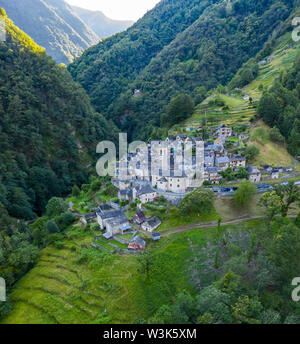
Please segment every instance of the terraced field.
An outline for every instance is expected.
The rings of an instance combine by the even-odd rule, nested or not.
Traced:
[[[198,105],[193,115],[185,121],[171,129],[169,134],[172,135],[176,134],[180,131],[193,132],[200,126],[206,123],[210,126],[216,126],[222,123],[232,126],[243,123],[249,123],[250,119],[255,116],[256,110],[249,102],[244,100],[242,96],[235,96],[215,93],[204,100],[202,104]],[[262,94],[261,85],[265,89],[272,85],[279,76],[282,71],[287,70],[291,67],[300,49],[300,42],[293,42],[291,36],[290,32],[278,39],[276,47],[273,54],[269,56],[273,61],[260,65],[258,77],[248,85],[242,89],[242,93],[251,97],[254,101],[258,101]],[[209,104],[209,101],[216,98],[217,96],[223,99],[228,108],[227,109]]]
[[[110,244],[118,246],[115,242],[105,243],[101,240],[96,241],[100,246],[100,250],[89,246],[94,242],[96,233],[88,232],[82,229],[76,228],[68,232],[62,248],[49,247],[44,249],[35,267],[18,282],[10,295],[13,305],[13,311],[1,321],[5,324],[102,324],[110,323],[117,324],[135,323],[140,319],[147,319],[163,304],[170,303],[175,294],[183,290],[194,291],[188,272],[189,263],[187,259],[191,256],[188,243],[179,236],[166,239],[159,243],[147,242],[147,249],[154,253],[155,259],[151,278],[147,279],[146,275],[142,272],[139,256],[134,255],[118,254]]]
[[[42,251],[42,255],[37,264],[26,276],[19,281],[11,295],[14,306],[13,312],[3,320],[3,323],[40,323],[44,324],[87,323],[104,323],[112,321],[118,323],[134,322],[139,313],[138,308],[134,301],[136,294],[134,286],[138,284],[136,270],[137,261],[136,257],[105,254],[103,252],[113,251],[113,247],[100,243],[102,251],[92,248],[84,248],[85,243],[91,243],[93,237],[83,233],[76,238],[66,241],[66,245],[61,249],[49,247]]]
[[[199,127],[206,123],[210,126],[217,126],[222,123],[232,126],[238,124],[245,123],[249,123],[250,119],[255,115],[255,110],[249,102],[245,101],[241,98],[231,96],[223,95],[223,94],[218,96],[223,99],[228,108],[229,109],[225,110],[221,107],[217,107],[209,104],[209,101],[216,96],[213,96],[208,98],[201,104],[197,107],[195,112],[192,116],[179,126],[179,129],[184,130],[188,132],[195,131]],[[171,129],[170,134],[175,134],[178,130],[178,126],[175,128]]]
[[[282,36],[278,41],[277,46],[274,52],[270,57],[272,61],[268,63],[260,65],[259,74],[257,78],[243,89],[243,92],[251,96],[259,99],[261,96],[261,90],[258,89],[261,84],[265,89],[269,87],[274,83],[275,79],[279,77],[282,71],[287,70],[292,67],[294,61],[296,57],[299,53],[300,45],[300,41],[293,43],[290,32]]]

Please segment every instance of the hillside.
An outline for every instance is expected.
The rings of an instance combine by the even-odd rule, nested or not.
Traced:
[[[300,42],[292,41],[292,28],[290,24],[293,18],[300,13],[295,12],[287,19],[270,42],[253,58],[246,62],[226,87],[219,86],[209,92],[208,97],[195,107],[194,113],[185,120],[171,128],[168,132],[171,136],[183,132],[194,136],[198,128],[215,128],[222,123],[231,127],[238,132],[242,129],[250,134],[250,139],[246,144],[255,146],[261,151],[253,163],[258,166],[266,165],[277,166],[294,166],[294,159],[300,146],[295,133],[293,141],[288,137],[290,130],[285,132],[282,122],[284,117],[288,118],[290,123],[299,117],[284,114],[287,103],[295,109],[290,112],[294,114],[298,112],[296,108],[299,101],[289,91],[297,86],[290,82],[286,91],[282,80],[297,80],[297,67],[300,51]],[[278,88],[281,83],[280,93],[276,92],[277,101],[282,97],[280,112],[282,115],[279,121],[275,117],[276,109],[270,113],[270,121],[258,112],[267,93],[274,93]],[[284,137],[270,138],[271,127],[278,127]],[[250,79],[245,82],[240,78],[250,69]],[[288,128],[297,128],[297,125],[293,125]],[[260,118],[265,119],[265,124],[262,120],[256,121]],[[240,142],[240,148],[245,144]],[[256,72],[252,76],[252,71]],[[238,82],[240,87],[236,87]]]
[[[155,8],[125,33],[115,36],[89,50],[74,64],[69,67],[74,78],[81,83],[90,96],[94,106],[108,118],[113,118],[117,124],[134,137],[147,138],[151,135],[153,128],[160,125],[161,115],[164,114],[171,99],[179,93],[189,93],[196,100],[199,86],[203,86],[208,90],[215,87],[220,83],[225,84],[230,81],[240,67],[259,52],[272,33],[289,15],[294,7],[291,1],[266,1],[262,3],[255,0],[241,3],[236,1],[229,3],[222,1],[206,1],[196,2],[163,1]],[[162,11],[169,14],[164,22],[163,29],[156,33],[156,27],[159,23]],[[161,43],[153,49],[154,37]],[[132,96],[135,89],[139,90],[138,96]],[[134,33],[140,30],[140,34],[136,37]],[[174,19],[177,18],[174,31]],[[172,34],[168,33],[172,26]],[[272,16],[272,23],[268,20]],[[168,37],[163,41],[161,37]],[[179,12],[178,6],[182,6]]]
[[[45,48],[48,54],[52,56],[57,62],[67,64],[74,60],[77,57],[86,49],[99,41],[99,37],[81,20],[67,3],[63,0],[28,0],[24,1],[14,0],[0,0],[0,6],[6,10],[8,17],[12,19],[18,27],[35,40],[37,43]]]
[[[124,31],[131,26],[135,22],[131,21],[127,21],[115,20],[109,18],[99,11],[92,11],[74,6],[71,7],[81,20],[97,34],[97,36],[101,39],[108,37],[116,33]]]
[[[88,92],[97,111],[108,115],[108,109],[111,103],[117,100],[120,95],[128,90],[128,85],[133,82],[138,75],[163,48],[176,38],[177,34],[181,32],[187,28],[197,20],[207,6],[215,1],[211,0],[200,1],[198,0],[187,0],[183,2],[180,0],[163,0],[159,4],[125,32],[113,36],[100,43],[96,46],[89,49],[79,59],[69,66],[70,71],[75,80],[80,82]],[[132,94],[134,90],[130,89],[128,92]]]
[[[107,137],[112,137],[111,132],[113,126],[106,121],[102,116],[94,112],[90,104],[88,97],[80,86],[74,82],[65,68],[56,65],[54,61],[46,55],[44,49],[39,47],[32,39],[16,27],[6,16],[5,12],[1,9],[1,18],[5,18],[7,31],[7,42],[0,42],[0,77],[2,81],[0,89],[0,184],[0,201],[12,217],[30,219],[43,210],[50,197],[54,195],[61,195],[69,191],[74,183],[83,183],[86,179],[86,172],[85,167],[95,155],[95,148],[98,141]]]

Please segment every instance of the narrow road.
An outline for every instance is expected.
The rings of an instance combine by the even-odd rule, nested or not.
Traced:
[[[211,228],[217,227],[218,223],[218,221],[212,221],[214,222],[199,223],[182,226],[169,230],[168,230],[161,232],[161,237],[166,237],[173,234],[186,232],[194,229]],[[243,216],[245,217],[237,218],[237,219],[221,223],[221,226],[225,226],[232,225],[244,222],[245,221],[251,220],[260,219],[264,218],[264,216]],[[298,216],[292,215],[289,216],[289,218],[295,218]]]

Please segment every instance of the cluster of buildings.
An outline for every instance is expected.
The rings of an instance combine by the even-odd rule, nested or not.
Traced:
[[[253,166],[249,167],[248,171],[249,179],[250,181],[254,183],[258,183],[263,180],[268,179],[279,179],[281,173],[282,174],[287,174],[293,172],[293,167],[274,167],[267,165],[263,165],[261,169],[256,168],[258,167]]]
[[[214,184],[218,184],[222,178],[220,172],[224,171],[228,168],[237,169],[242,167],[246,168],[246,159],[242,156],[231,154],[225,149],[225,141],[232,136],[232,128],[228,127],[224,125],[220,125],[216,130],[215,137],[213,142],[204,142],[201,137],[189,136],[182,134],[176,136],[171,136],[164,140],[156,140],[149,142],[147,148],[142,148],[136,152],[130,154],[121,160],[117,166],[116,177],[113,181],[114,184],[119,190],[118,198],[122,201],[134,201],[138,199],[143,203],[151,202],[161,195],[166,195],[166,193],[184,194],[203,185],[204,180]]]
[[[160,234],[153,232],[161,225],[161,221],[158,217],[146,218],[145,214],[141,211],[136,213],[136,214],[133,218],[131,224],[126,215],[127,210],[125,206],[124,208],[117,207],[117,205],[113,203],[107,203],[97,207],[96,212],[88,214],[81,218],[81,221],[84,226],[86,226],[88,221],[96,219],[101,229],[106,232],[102,235],[105,239],[109,240],[115,237],[116,235],[121,234],[123,235],[128,233],[135,234],[136,231],[133,226],[135,222],[135,224],[139,225],[142,230],[152,233],[153,237],[155,241],[160,239]],[[145,249],[145,241],[141,238],[135,235],[133,237],[129,244],[128,249],[141,250]]]

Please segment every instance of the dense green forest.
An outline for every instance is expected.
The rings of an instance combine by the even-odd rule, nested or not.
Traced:
[[[251,227],[246,224],[234,229],[219,229],[215,238],[207,242],[204,247],[200,247],[192,264],[194,284],[198,291],[195,296],[186,291],[183,291],[175,296],[173,303],[161,306],[147,322],[151,324],[262,324],[300,324],[300,305],[292,300],[291,295],[294,288],[290,283],[300,273],[300,226],[290,219],[282,218],[273,221],[270,229],[263,223],[257,223]],[[148,259],[149,266],[156,264],[157,258],[154,253]],[[150,267],[147,279],[151,280],[155,274]],[[195,252],[197,246],[193,244]]]
[[[96,143],[109,136],[112,129],[111,125],[100,115],[94,112],[89,102],[88,97],[79,85],[73,82],[68,72],[63,67],[57,66],[53,60],[27,36],[15,27],[10,20],[6,18],[7,31],[7,41],[0,44],[0,76],[1,80],[0,97],[0,144],[1,158],[0,177],[1,201],[6,207],[11,216],[19,218],[32,219],[35,213],[40,214],[51,196],[59,196],[69,191],[74,184],[84,182],[86,177],[83,164],[91,162],[86,159],[87,154],[95,155]]]
[[[270,125],[277,134],[277,141],[281,143],[280,138],[284,137],[288,145],[288,149],[291,155],[296,156],[300,156],[300,55],[298,55],[291,70],[287,72],[282,73],[278,81],[269,89],[265,91],[260,101],[258,108],[258,115],[269,125]]]
[[[98,111],[109,116],[109,112],[108,108],[112,102],[116,100],[120,95],[128,90],[128,85],[133,82],[138,75],[162,49],[175,39],[177,34],[183,31],[196,21],[203,12],[206,7],[217,1],[209,0],[200,1],[198,0],[188,0],[184,1],[178,0],[163,0],[154,9],[150,11],[140,20],[125,32],[112,36],[95,46],[89,49],[77,60],[68,67],[73,77],[82,84],[90,96],[93,104]],[[130,88],[130,94],[134,90]]]
[[[87,182],[89,173],[85,166],[95,157],[96,144],[108,136],[113,137],[115,132],[113,124],[108,122],[100,115],[95,113],[84,90],[74,82],[65,68],[57,65],[32,39],[19,29],[7,17],[5,11],[1,8],[0,17],[6,20],[6,42],[0,42],[0,205],[0,274],[6,281],[9,288],[25,273],[32,267],[39,252],[39,248],[43,247],[48,243],[47,238],[49,233],[56,233],[52,226],[35,231],[20,220],[30,220],[43,213],[50,198],[54,196],[62,196],[71,191],[73,185]],[[64,209],[54,215],[64,215],[57,220],[60,230],[75,219]],[[1,307],[10,307],[8,302]]]
[[[0,8],[4,8],[9,18],[13,20],[18,27],[31,37],[40,45],[44,47],[49,55],[59,63],[63,63],[67,64],[74,60],[74,58],[80,56],[83,51],[94,44],[98,43],[100,39],[95,32],[86,25],[73,11],[72,7],[63,0],[28,0],[24,1],[14,0],[0,0]]]
[[[170,101],[181,93],[189,93],[194,100],[200,99],[198,93],[215,87],[220,83],[224,85],[228,83],[242,65],[261,50],[271,35],[276,33],[280,26],[292,11],[295,1],[289,0],[268,0],[262,1],[252,0],[250,1],[202,1],[198,2],[164,1],[125,33],[113,37],[88,50],[81,58],[69,67],[73,77],[81,83],[91,97],[93,105],[108,118],[113,118],[116,123],[134,137],[147,138],[151,135],[153,128],[158,127]],[[163,28],[157,34],[157,23],[163,24]],[[141,90],[137,97],[133,95],[135,89]],[[159,21],[159,15],[164,15],[164,21]],[[157,39],[160,43],[155,46]]]

